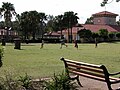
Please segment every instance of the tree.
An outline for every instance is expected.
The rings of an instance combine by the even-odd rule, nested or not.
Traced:
[[[88,17],[85,23],[86,24],[93,24],[93,17],[90,17],[89,19]]]
[[[54,28],[55,24],[54,26],[54,21],[55,17],[51,15],[50,14],[47,18],[48,21],[47,21],[45,29],[46,32],[50,32],[55,31]]]
[[[93,31],[92,36],[93,40],[94,39],[99,37],[99,34],[98,33],[94,33]]]
[[[83,30],[78,31],[79,36],[82,38],[90,38],[92,36],[92,32],[90,30],[86,29],[81,29]]]
[[[1,29],[5,28],[5,24],[4,21],[1,21],[0,24],[0,29]]]
[[[68,11],[70,12],[65,12],[63,16],[63,23],[66,28],[68,28],[68,42],[72,42],[72,27],[76,25],[78,23],[78,19],[79,19],[76,12],[75,14],[73,11]],[[71,30],[71,34],[70,36],[69,27]]]
[[[40,20],[39,22],[40,19],[39,14],[37,11],[30,11],[28,12],[28,16],[29,24],[28,22],[29,26],[29,30],[31,35],[32,33],[32,39],[35,40],[35,35],[37,30],[38,30]]]
[[[116,37],[119,38],[120,38],[120,32],[118,32],[117,34],[116,32]]]
[[[109,33],[108,34],[109,38],[112,39],[115,37],[115,33],[111,32]]]
[[[4,1],[3,4],[1,8],[0,9],[0,15],[1,19],[3,15],[4,18],[6,27],[12,27],[11,26],[11,21],[12,17],[16,15],[15,9],[13,4],[12,4],[8,2],[5,3]],[[7,33],[6,40],[8,40],[8,28],[7,29]]]
[[[29,36],[32,35],[32,39],[35,40],[36,34],[37,32],[39,35],[39,32],[37,31],[41,30],[41,32],[43,37],[43,27],[44,25],[42,24],[46,23],[43,21],[46,20],[46,16],[45,13],[40,13],[36,11],[31,11],[27,12],[28,11],[24,12],[23,12],[20,17],[20,18],[19,22],[20,20],[20,25],[23,32],[23,35],[26,37],[23,39],[29,39]],[[39,29],[40,27],[41,29]]]
[[[110,0],[103,0],[103,2],[101,3],[101,6],[105,6],[106,4],[109,4],[114,1],[112,0],[111,1]],[[116,0],[116,2],[119,2],[120,0]],[[110,1],[110,2],[109,2]]]
[[[108,30],[106,29],[100,29],[98,33],[100,34],[98,35],[104,39],[104,40],[108,38]]]
[[[24,37],[24,39],[29,39],[29,25],[28,12],[26,11],[22,13],[21,14],[19,17],[20,29],[21,27],[22,34]]]
[[[47,15],[46,14],[41,12],[40,14],[39,12],[39,18],[40,28],[42,36],[42,40],[43,38],[44,32],[43,27],[45,26],[45,22],[47,19]]]
[[[80,37],[80,38],[90,40],[88,39],[92,36],[92,32],[90,30],[86,29],[81,29],[83,30],[78,31],[78,33]]]
[[[61,40],[63,38],[62,34],[62,30],[65,28],[63,18],[64,18],[63,15],[59,15],[55,17],[55,25],[57,26],[56,29],[57,27],[60,32],[61,30]]]

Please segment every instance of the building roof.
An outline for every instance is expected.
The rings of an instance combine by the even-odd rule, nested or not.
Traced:
[[[78,32],[79,30],[84,29],[88,29],[92,31],[93,32],[97,32],[101,29],[107,29],[109,33],[110,32],[120,32],[120,26],[114,25],[101,25],[87,24],[82,24],[83,27],[74,27],[72,28],[72,32],[73,34]],[[65,29],[61,32],[64,34],[64,33],[68,33],[68,29]],[[70,28],[69,31],[71,32]],[[60,33],[59,31],[58,33]]]
[[[110,32],[120,32],[120,26],[114,25],[95,25],[89,24],[85,24],[82,26],[86,29],[88,29],[92,31],[93,32],[97,32],[101,29],[107,29],[109,33]]]
[[[91,15],[95,17],[96,16],[117,16],[119,15],[111,12],[105,11],[101,11],[103,12],[99,12]]]

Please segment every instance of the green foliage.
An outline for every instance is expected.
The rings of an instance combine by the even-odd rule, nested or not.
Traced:
[[[6,90],[6,88],[4,78],[0,77],[0,90]]]
[[[65,12],[63,16],[63,22],[65,26],[65,27],[70,28],[74,26],[78,23],[78,19],[79,19],[77,15],[77,13],[75,13],[72,11],[67,11],[69,12]]]
[[[51,81],[44,81],[44,89],[47,90],[76,90],[77,87],[76,86],[67,76],[67,75],[63,73],[58,75],[54,74],[54,76]]]
[[[105,39],[108,37],[108,30],[106,29],[100,29],[98,32],[99,36]]]
[[[22,86],[26,89],[27,89],[31,86],[31,82],[30,79],[31,81],[30,75],[29,77],[26,73],[25,76],[21,76],[19,77],[19,81],[22,82]]]
[[[92,32],[90,30],[86,29],[81,29],[83,30],[78,31],[79,36],[82,38],[90,38],[92,36]]]
[[[73,11],[65,12],[63,16],[63,25],[64,25],[64,28],[67,28],[68,29],[68,42],[72,42],[73,39],[72,39],[72,36],[71,35],[72,35],[72,27],[75,26],[78,23],[78,20],[79,18],[78,18],[77,13],[74,13]],[[69,31],[69,29],[71,29],[71,31]],[[71,35],[70,35],[71,34]]]
[[[5,20],[5,24],[8,26],[6,27],[10,26],[12,17],[16,15],[15,9],[13,4],[12,4],[8,2],[3,2],[2,7],[0,9],[0,16],[2,17],[3,16]]]
[[[116,32],[116,37],[120,38],[120,32],[118,32],[117,34]]]
[[[88,17],[85,23],[86,24],[94,24],[93,21],[93,17],[90,17],[89,19]]]
[[[102,7],[106,5],[107,4],[109,4],[115,0],[111,0],[112,1],[108,2],[109,0],[103,0],[103,2],[101,4]],[[116,2],[119,2],[120,0],[116,0]]]
[[[109,0],[103,0],[103,2],[101,4],[102,7],[106,5],[108,1]]]
[[[115,35],[115,33],[110,33],[108,34],[109,38],[111,38],[112,39]]]
[[[21,85],[18,80],[16,80],[14,76],[11,74],[6,74],[5,77],[6,78],[0,77],[0,90],[21,90],[22,89]]]
[[[0,68],[3,64],[2,61],[4,52],[4,48],[2,46],[0,49]]]
[[[99,34],[98,33],[94,33],[93,31],[92,36],[92,38],[98,38],[99,36]]]

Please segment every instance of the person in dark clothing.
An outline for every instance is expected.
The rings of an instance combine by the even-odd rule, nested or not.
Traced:
[[[75,46],[74,47],[78,49],[78,44],[76,39],[74,43],[75,43]]]
[[[44,45],[44,40],[42,40],[41,47],[40,49],[42,49]]]
[[[63,38],[61,41],[61,47],[60,48],[61,50],[63,45],[67,47],[66,43],[65,45],[65,40]]]

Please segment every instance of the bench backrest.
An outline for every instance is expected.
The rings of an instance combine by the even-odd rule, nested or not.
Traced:
[[[118,78],[110,77],[111,75],[107,70],[107,68],[103,65],[97,65],[81,62],[75,61],[67,59],[62,58],[60,59],[64,62],[66,70],[68,76],[70,77],[70,74],[74,74],[79,76],[83,76],[89,78],[101,81],[106,82],[109,90],[113,90],[111,86],[111,84],[119,83],[120,81],[120,79]]]
[[[67,59],[62,58],[61,60],[63,60],[65,65],[66,71],[67,69],[68,74],[73,73],[73,74],[82,76],[90,78],[97,80],[107,82],[105,81],[109,82],[109,74],[105,66],[103,65],[98,65],[90,64],[82,62],[79,62]]]

